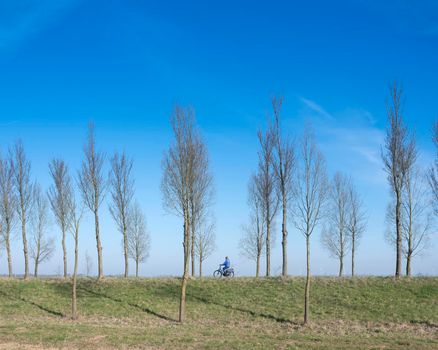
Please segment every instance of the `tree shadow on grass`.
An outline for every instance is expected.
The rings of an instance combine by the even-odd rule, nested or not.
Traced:
[[[100,292],[100,293],[86,288],[82,286],[78,286],[78,290],[79,289],[85,292],[98,297],[102,297],[109,300],[123,304],[125,304],[129,306],[140,310],[144,312],[170,322],[176,322],[178,321],[169,317],[158,313],[147,307],[128,302],[118,298],[112,297]]]
[[[60,317],[66,316],[62,313],[48,308],[33,301],[25,299],[25,298],[17,296],[13,296],[6,293],[2,291],[0,291],[0,295],[2,295],[7,298],[13,301],[20,301],[22,302],[36,307],[43,311],[44,311],[52,315]]]
[[[210,304],[237,311],[248,314],[254,317],[260,317],[272,320],[276,322],[287,324],[296,325],[300,325],[299,323],[283,318],[275,316],[270,314],[262,313],[251,310],[246,309],[239,307],[234,306],[221,303],[202,297],[197,296],[187,292],[187,296],[207,304]]]

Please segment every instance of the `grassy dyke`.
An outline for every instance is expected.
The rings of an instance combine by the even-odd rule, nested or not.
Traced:
[[[61,279],[23,280],[0,279],[0,348],[24,348],[33,344],[31,348],[64,348],[99,349],[114,348],[165,349],[169,348],[236,349],[267,349],[271,348],[290,349],[372,349],[379,348],[402,349],[438,349],[438,278],[417,278],[396,280],[392,278],[375,277],[354,279],[321,277],[313,278],[311,290],[311,326],[302,327],[304,278],[236,278],[227,280],[201,279],[190,280],[187,291],[187,323],[177,324],[180,280],[173,278],[156,278],[136,279],[108,278],[101,282],[83,278],[78,282],[78,308],[80,319],[76,322],[70,321],[70,283]]]

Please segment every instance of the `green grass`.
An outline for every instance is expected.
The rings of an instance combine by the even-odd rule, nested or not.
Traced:
[[[300,278],[272,278],[266,279],[238,278],[229,280],[197,279],[189,281],[187,292],[187,321],[183,324],[177,324],[180,280],[167,278],[143,279],[107,279],[98,283],[90,279],[80,279],[78,286],[78,308],[80,316],[78,321],[70,321],[70,282],[61,280],[14,280],[0,279],[0,349],[11,347],[21,349],[28,343],[41,347],[93,349],[120,348],[160,349],[164,348],[241,349],[417,349],[438,349],[438,278],[420,278],[395,280],[391,278],[370,278],[342,279],[321,277],[312,279],[311,292],[311,325],[302,327],[304,280]]]

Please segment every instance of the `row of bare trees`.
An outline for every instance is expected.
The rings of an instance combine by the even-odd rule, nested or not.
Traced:
[[[243,227],[244,234],[240,242],[240,247],[242,254],[256,263],[256,276],[260,276],[260,263],[262,254],[266,254],[266,276],[270,276],[271,245],[273,240],[272,231],[277,211],[281,208],[282,220],[282,275],[287,276],[287,216],[289,212],[294,226],[305,236],[307,261],[306,275],[304,323],[309,321],[310,267],[310,239],[316,227],[322,225],[321,243],[333,257],[339,260],[339,277],[344,274],[344,261],[347,255],[351,253],[351,275],[355,276],[355,257],[359,243],[366,229],[367,217],[362,199],[351,179],[348,175],[337,172],[331,181],[328,179],[324,157],[318,148],[311,128],[307,126],[301,139],[296,144],[281,128],[281,111],[283,99],[273,97],[272,102],[273,115],[268,120],[267,130],[257,132],[260,145],[258,169],[252,176],[248,187],[249,223]],[[406,275],[410,276],[412,258],[426,248],[428,244],[434,218],[429,208],[433,207],[436,215],[438,211],[438,152],[435,163],[426,176],[416,165],[417,155],[415,136],[404,124],[402,106],[402,89],[395,82],[390,89],[390,100],[387,105],[388,124],[385,143],[382,149],[382,158],[393,196],[393,202],[389,205],[387,218],[390,226],[387,233],[388,240],[396,247],[396,267],[395,276],[399,277],[401,273],[402,255],[406,260]],[[438,150],[438,122],[434,130],[434,141]],[[425,187],[427,177],[430,187]],[[428,195],[431,191],[433,198]]]
[[[36,182],[31,180],[31,165],[25,154],[22,142],[18,141],[6,157],[0,156],[0,248],[4,246],[7,256],[9,277],[13,276],[11,241],[14,228],[20,223],[25,265],[24,278],[29,278],[29,257],[34,261],[34,275],[38,277],[38,268],[41,263],[49,259],[53,254],[55,246],[53,237],[47,237],[47,232],[52,220],[49,214],[51,208],[55,222],[60,229],[63,258],[63,274],[65,279],[68,275],[67,260],[67,234],[72,225],[72,182],[66,163],[61,159],[53,159],[48,166],[52,183],[46,194]],[[110,169],[108,178],[104,177],[105,154],[96,151],[94,129],[90,123],[87,141],[84,147],[84,160],[75,182],[81,197],[78,206],[89,208],[95,217],[95,232],[98,257],[98,279],[103,278],[102,247],[99,226],[99,209],[104,199],[106,192],[110,192],[109,210],[123,238],[123,250],[125,262],[124,276],[128,276],[128,262],[131,257],[136,262],[136,273],[138,277],[138,265],[148,259],[150,240],[147,232],[146,221],[138,203],[133,201],[134,195],[134,182],[132,174],[133,161],[124,153],[120,154],[116,152],[110,160]],[[79,225],[79,218],[83,216],[78,214],[74,216]]]
[[[279,208],[281,208],[282,222],[282,275],[287,277],[287,239],[288,235],[287,226],[288,213],[290,213],[294,225],[304,236],[306,240],[306,274],[304,319],[306,324],[309,319],[310,279],[310,238],[315,229],[322,219],[328,191],[328,182],[324,157],[318,148],[312,131],[308,126],[300,140],[296,153],[291,137],[282,130],[281,119],[282,98],[272,98],[273,117],[269,119],[266,132],[259,131],[258,136],[260,145],[258,169],[250,179],[248,201],[250,208],[250,217],[249,224],[244,227],[244,235],[240,242],[242,254],[256,262],[256,276],[260,275],[260,261],[263,251],[266,256],[266,276],[270,276],[270,264],[273,223]]]

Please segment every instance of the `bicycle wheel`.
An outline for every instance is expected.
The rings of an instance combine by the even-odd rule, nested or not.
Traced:
[[[234,271],[230,271],[228,277],[234,277]]]
[[[220,270],[216,270],[215,272],[214,270],[213,277],[218,278],[222,277],[222,272]]]

